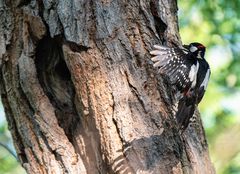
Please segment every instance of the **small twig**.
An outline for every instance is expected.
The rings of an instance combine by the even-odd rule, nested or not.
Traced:
[[[18,161],[18,157],[16,155],[7,145],[1,142],[0,141],[0,146],[1,146],[5,149]]]

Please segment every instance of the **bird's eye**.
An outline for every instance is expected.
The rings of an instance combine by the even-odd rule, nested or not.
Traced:
[[[199,49],[195,46],[191,45],[190,48],[190,52],[194,52],[198,50]]]

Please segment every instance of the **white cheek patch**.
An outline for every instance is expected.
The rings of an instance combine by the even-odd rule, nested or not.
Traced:
[[[201,56],[201,52],[203,51],[199,51],[197,57],[197,58],[202,59],[203,59]]]
[[[203,85],[204,89],[205,91],[208,84],[210,73],[210,69],[208,69],[204,79],[200,87],[202,87]]]
[[[198,50],[198,48],[194,46],[191,46],[190,48],[190,52],[194,52]]]

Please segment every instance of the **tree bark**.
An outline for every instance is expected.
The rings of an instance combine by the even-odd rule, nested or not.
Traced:
[[[72,0],[0,0],[0,63],[1,95],[4,106],[9,127],[13,137],[16,150],[21,163],[28,173],[37,173],[42,174],[49,173],[90,174],[103,173],[150,173],[154,174],[179,173],[195,173],[200,174],[215,173],[209,157],[207,144],[198,112],[198,122],[181,134],[178,130],[174,116],[171,111],[174,103],[174,93],[166,78],[160,76],[152,66],[149,52],[154,44],[180,45],[181,43],[178,31],[177,10],[177,5],[175,0]]]

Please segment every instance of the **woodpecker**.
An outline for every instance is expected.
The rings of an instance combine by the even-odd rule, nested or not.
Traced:
[[[209,65],[205,59],[205,53],[206,47],[199,43],[195,42],[188,45],[184,45],[181,47],[171,47],[156,45],[154,45],[154,50],[149,53],[154,56],[150,59],[154,62],[153,66],[159,69],[159,73],[166,75],[170,79],[170,83],[174,86],[177,92],[178,100],[178,104],[176,114],[176,119],[179,124],[181,129],[185,130],[188,126],[190,120],[193,116],[195,109],[202,99],[208,84],[209,79],[211,71]]]

